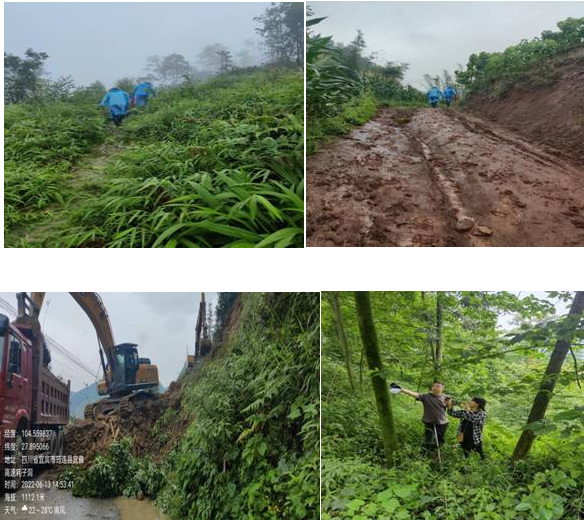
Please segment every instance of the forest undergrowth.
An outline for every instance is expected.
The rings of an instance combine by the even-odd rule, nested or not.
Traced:
[[[535,322],[551,318],[546,303],[535,300],[521,302],[508,293],[488,296],[475,293],[443,293],[441,336],[444,357],[440,377],[446,386],[444,391],[459,403],[477,396],[486,398],[488,415],[483,434],[484,461],[476,453],[465,459],[456,439],[457,419],[451,418],[439,461],[421,451],[423,437],[422,404],[403,394],[389,395],[398,444],[394,467],[387,463],[371,381],[372,374],[361,354],[360,339],[352,293],[339,293],[340,308],[350,351],[351,380],[329,297],[323,307],[322,420],[322,476],[323,518],[456,520],[578,520],[584,513],[584,460],[579,455],[584,437],[584,407],[574,371],[567,361],[544,421],[525,426],[526,418],[546,365],[550,338]],[[430,348],[436,339],[436,293],[372,293],[373,311],[384,367],[382,376],[387,384],[394,381],[413,391],[427,392],[434,378]],[[524,329],[515,329],[511,339],[503,339],[495,329],[499,316],[512,313],[524,322]],[[511,457],[522,431],[531,428],[537,435],[528,457],[514,462]],[[515,352],[497,354],[507,349],[514,337]]]

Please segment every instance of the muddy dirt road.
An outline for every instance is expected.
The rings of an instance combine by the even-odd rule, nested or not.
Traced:
[[[372,120],[307,159],[307,246],[584,246],[584,167],[571,163],[553,150],[532,144],[496,125],[457,111],[427,108],[413,110],[383,109]]]
[[[6,502],[2,504],[2,511],[6,516],[17,520],[21,520],[33,518],[79,520],[85,519],[102,520],[167,520],[166,516],[159,512],[151,501],[147,500],[140,501],[121,497],[113,499],[74,498],[69,491],[45,488],[42,489],[22,489],[16,493],[15,501]]]

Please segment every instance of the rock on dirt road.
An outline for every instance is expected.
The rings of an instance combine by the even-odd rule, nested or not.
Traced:
[[[494,124],[458,111],[429,109],[383,109],[372,120],[307,159],[307,246],[584,246],[584,167],[572,163],[556,151],[539,147]]]

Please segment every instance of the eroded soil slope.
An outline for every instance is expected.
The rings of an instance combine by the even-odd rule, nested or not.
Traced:
[[[537,147],[497,125],[451,110],[420,109],[412,111],[383,110],[371,121],[307,159],[307,244],[313,246],[584,246],[584,169],[555,153]]]
[[[536,142],[550,145],[571,157],[580,164],[584,164],[584,49],[580,49],[550,62],[545,72],[534,71],[534,80],[527,79],[511,89],[504,98],[493,100],[477,95],[467,103],[467,108],[477,114],[504,126]],[[544,86],[536,85],[543,78]]]

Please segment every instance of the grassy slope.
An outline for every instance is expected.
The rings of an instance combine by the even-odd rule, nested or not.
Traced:
[[[356,97],[344,106],[337,115],[329,117],[308,117],[307,126],[307,154],[313,153],[323,146],[333,141],[335,137],[347,134],[354,127],[365,123],[370,120],[377,110],[378,103],[372,95],[364,95],[366,96]]]
[[[9,123],[5,123],[7,159],[6,190],[8,195],[5,225],[5,242],[10,246],[208,247],[297,246],[302,244],[303,186],[302,149],[302,76],[291,72],[266,71],[221,77],[195,87],[175,89],[160,96],[144,111],[131,116],[118,131],[106,126],[94,107],[76,107],[78,114],[95,126],[95,132],[73,159],[65,162],[62,155],[75,147],[86,126],[80,128],[75,118],[62,116],[60,111],[71,110],[64,105],[48,106],[44,112],[24,107],[8,107]],[[51,150],[51,141],[40,143],[34,138],[47,129],[49,121],[59,121],[66,130],[57,129],[52,135],[60,144],[60,151],[52,156],[35,158],[41,144]],[[22,179],[34,185],[33,197],[22,198]],[[49,170],[47,181],[31,172],[40,166]],[[85,155],[105,139],[111,148]],[[122,150],[105,159],[120,140],[124,143]],[[18,171],[23,158],[32,166],[28,171]],[[54,195],[47,200],[47,185]]]

